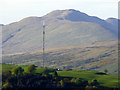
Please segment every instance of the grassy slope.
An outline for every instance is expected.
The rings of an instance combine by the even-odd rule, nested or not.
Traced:
[[[13,70],[11,69],[15,67],[19,65],[9,64],[2,64],[2,72],[9,70]],[[40,67],[36,68],[36,73],[41,73],[46,69],[44,68],[38,68]],[[22,66],[22,68],[23,68],[26,73],[27,71],[27,67],[26,66]],[[49,72],[52,72],[52,69],[49,69]]]
[[[51,22],[47,24],[46,29],[46,47],[50,47],[49,48],[61,46],[68,45],[82,44],[87,43],[91,43],[96,41],[111,40],[116,40],[116,35],[115,35],[108,30],[103,27],[100,25],[95,23],[87,22],[73,22],[65,20],[55,20],[53,23],[51,20]],[[3,41],[5,41],[7,42],[3,43],[3,53],[12,53],[27,52],[35,50],[37,50],[40,48],[42,48],[42,21],[39,21],[39,20],[35,22],[31,21],[32,19],[28,22],[25,22],[26,20],[24,22],[20,22],[4,26],[3,29]],[[8,41],[6,41],[7,39]],[[12,35],[14,36],[11,36]]]
[[[79,69],[88,70],[94,70],[103,71],[104,69],[108,69],[109,73],[112,74],[117,74],[118,65],[117,54],[118,56],[117,49],[117,42],[115,41],[106,41],[104,42],[99,42],[92,44],[86,44],[79,46],[64,47],[58,48],[46,49],[46,55],[45,66],[54,68],[54,67],[62,69],[73,68],[71,69],[81,70]],[[36,64],[38,66],[42,66],[42,52],[40,51],[34,51],[36,52],[26,53],[21,54],[7,55],[3,56],[3,62],[9,62],[7,63],[13,62],[14,64],[23,65],[32,64]]]
[[[95,73],[98,73],[98,71],[78,71],[80,70],[76,71],[78,70],[74,70],[72,71],[57,71],[59,76],[73,78],[81,78],[85,80],[91,81],[92,80],[97,79],[100,84],[101,85],[105,87],[114,88],[116,88],[118,81],[118,76],[116,75],[99,75]],[[3,68],[2,71],[10,70],[15,67],[15,65],[11,65],[3,64],[2,67]],[[36,73],[42,73],[44,70],[44,68],[40,68],[38,67],[36,71]],[[24,67],[25,73],[27,69],[26,66],[22,66],[23,69]],[[52,69],[49,69],[49,72],[52,72]]]
[[[99,75],[95,74],[98,72],[96,71],[77,71],[73,70],[75,71],[58,71],[58,75],[66,77],[72,77],[77,78],[75,77],[80,78],[91,81],[92,80],[97,79],[100,84],[101,85],[105,87],[115,88],[116,87],[118,83],[118,79],[117,75]]]

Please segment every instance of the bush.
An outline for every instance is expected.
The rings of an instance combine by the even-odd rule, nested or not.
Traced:
[[[53,75],[54,77],[58,77],[58,75],[56,71],[57,70],[54,70]]]
[[[72,78],[71,81],[71,83],[74,83],[75,82],[75,78]]]
[[[2,74],[2,75],[7,77],[10,76],[11,76],[11,71],[7,70],[8,71],[4,71]]]
[[[62,79],[60,82],[61,87],[64,87],[64,81]]]
[[[91,86],[98,86],[99,84],[97,80],[96,79],[91,82]]]
[[[63,81],[65,82],[69,82],[71,81],[67,78],[64,78]]]
[[[82,80],[80,78],[76,78],[75,80],[75,84],[80,86],[82,84]]]
[[[46,66],[43,71],[44,74],[49,74],[49,70]]]
[[[33,63],[31,66],[30,64],[27,68],[27,72],[30,73],[35,73],[36,67]]]
[[[19,66],[18,66],[12,69],[12,75],[16,75],[15,76],[19,75],[23,75],[24,69],[23,69]]]
[[[3,85],[2,89],[5,89],[12,88],[12,85],[8,82],[7,82]]]
[[[43,77],[47,77],[48,75],[49,74],[42,73],[41,77],[42,76]]]
[[[104,72],[107,73],[109,71],[106,69],[104,69]]]

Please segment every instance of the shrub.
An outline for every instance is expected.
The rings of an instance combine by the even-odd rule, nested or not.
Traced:
[[[41,77],[42,76],[43,77],[47,77],[48,75],[49,74],[42,73]]]
[[[16,75],[22,75],[24,71],[24,69],[23,69],[19,66],[18,66],[12,69],[12,75],[18,76]]]
[[[106,69],[104,69],[104,72],[107,73],[109,71]]]
[[[49,74],[49,70],[46,66],[43,71],[44,74]]]
[[[63,80],[64,82],[68,82],[71,81],[67,78],[64,78]]]
[[[75,82],[75,78],[72,78],[71,81],[71,83],[74,83]]]
[[[99,84],[97,80],[95,79],[96,80],[92,80],[91,85],[92,86],[98,86]]]
[[[58,75],[56,71],[57,70],[54,70],[53,75],[54,77],[58,77]]]
[[[7,70],[8,71],[4,71],[2,74],[2,75],[7,77],[10,76],[11,76],[11,71]]]
[[[8,82],[7,82],[3,85],[2,89],[5,89],[12,88],[12,85]]]
[[[36,69],[36,67],[33,63],[31,66],[30,64],[27,68],[27,72],[30,73],[34,73]]]
[[[76,78],[75,80],[75,84],[80,86],[82,84],[82,80],[80,78]]]
[[[61,87],[64,87],[64,81],[62,79],[60,82]]]

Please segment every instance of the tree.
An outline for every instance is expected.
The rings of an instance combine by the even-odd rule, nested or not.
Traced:
[[[54,70],[53,75],[54,77],[58,77],[58,75],[56,71],[57,70]]]
[[[82,84],[82,80],[80,78],[76,78],[74,82],[76,85],[81,86]]]
[[[95,79],[96,80],[92,80],[91,85],[92,86],[98,86],[99,84],[97,80]]]
[[[62,79],[60,82],[59,80],[61,87],[64,87],[64,81]]]
[[[104,69],[104,72],[107,73],[109,71],[106,69]]]
[[[34,73],[36,69],[36,67],[33,63],[31,66],[30,64],[27,68],[28,73]]]
[[[2,75],[7,77],[10,76],[11,76],[11,71],[7,70],[8,71],[4,71],[2,74]]]
[[[46,66],[43,70],[44,75],[45,74],[48,74],[49,72],[49,70]]]
[[[18,76],[16,75],[22,75],[24,71],[24,69],[23,69],[19,66],[18,66],[12,69],[12,75]]]
[[[9,88],[9,89],[12,88],[13,88],[11,84],[8,82],[7,82],[3,85],[2,89],[6,89],[5,90]]]

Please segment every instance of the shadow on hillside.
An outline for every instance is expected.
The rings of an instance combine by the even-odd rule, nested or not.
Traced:
[[[101,75],[106,75],[108,74],[101,72],[96,73],[94,74]]]

